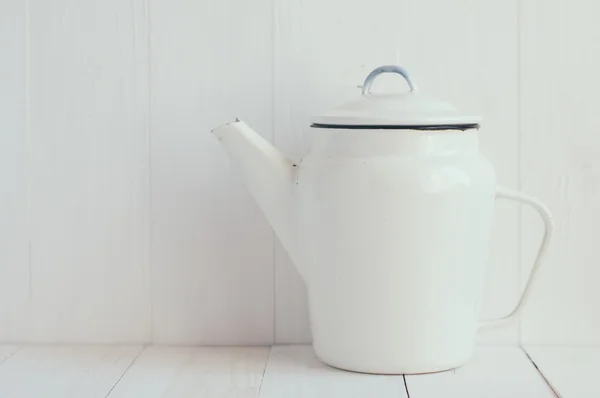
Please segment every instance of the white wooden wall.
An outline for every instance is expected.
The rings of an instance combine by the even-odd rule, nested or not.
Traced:
[[[557,232],[548,262],[521,325],[480,336],[483,343],[600,344],[600,288],[600,254],[596,251],[600,213],[600,125],[597,100],[600,89],[600,30],[596,22],[600,4],[593,0],[426,0],[372,0],[368,2],[336,0],[85,0],[0,0],[0,342],[148,342],[178,344],[264,344],[310,342],[305,286],[242,183],[238,168],[229,161],[208,130],[238,115],[294,158],[306,152],[310,116],[355,95],[366,74],[379,64],[398,63],[413,71],[422,91],[483,113],[482,151],[494,162],[501,184],[526,190],[546,201],[556,215]],[[533,213],[502,201],[498,206],[482,317],[502,316],[515,303],[540,237],[540,224]],[[394,76],[383,76],[375,89],[404,89]]]

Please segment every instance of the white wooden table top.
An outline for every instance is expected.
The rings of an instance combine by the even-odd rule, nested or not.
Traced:
[[[531,359],[540,370],[557,395],[564,397],[593,398],[600,397],[600,382],[596,378],[600,373],[600,347],[539,347],[529,346],[525,348]]]
[[[0,346],[0,397],[19,398],[23,397],[116,398],[130,397],[159,398],[214,397],[315,398],[358,397],[463,398],[528,397],[600,397],[600,388],[593,377],[600,368],[600,348],[547,348],[531,347],[526,350],[533,360],[519,347],[478,347],[474,358],[466,365],[454,371],[414,376],[383,376],[352,373],[331,368],[317,361],[310,346],[240,347],[91,346],[7,346]]]

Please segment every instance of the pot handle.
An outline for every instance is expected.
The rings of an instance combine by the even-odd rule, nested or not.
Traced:
[[[411,92],[417,92],[418,90],[416,84],[412,79],[408,71],[404,68],[400,66],[396,65],[385,65],[376,68],[367,76],[362,86],[362,94],[365,95],[370,93],[370,89],[376,77],[384,73],[394,73],[398,74],[404,78],[409,86]]]
[[[529,298],[536,278],[539,274],[539,270],[543,259],[547,251],[548,245],[554,230],[554,224],[552,215],[546,205],[537,199],[523,193],[502,187],[497,187],[496,199],[504,199],[516,201],[530,206],[536,210],[543,220],[545,229],[541,245],[538,250],[536,258],[524,289],[515,308],[506,316],[501,318],[481,321],[479,325],[480,330],[486,330],[493,329],[504,326],[516,320]]]

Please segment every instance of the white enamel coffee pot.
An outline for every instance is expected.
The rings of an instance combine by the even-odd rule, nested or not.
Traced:
[[[493,166],[478,150],[480,117],[462,113],[450,104],[422,96],[404,68],[397,66],[381,66],[368,75],[359,97],[312,120],[313,140],[310,153],[295,164],[240,120],[217,127],[213,131],[231,158],[240,163],[246,184],[303,277],[307,287],[314,351],[322,361],[335,367],[354,371],[387,374],[408,374],[440,371],[460,366],[471,358],[477,330],[504,325],[514,320],[527,300],[553,229],[552,219],[547,207],[535,198],[497,185]],[[529,279],[516,307],[504,319],[478,321],[476,311],[482,298],[486,258],[496,199],[513,200],[532,206],[545,222],[545,233]],[[410,91],[400,94],[376,94],[369,92],[373,80],[382,73],[395,73],[407,79]]]

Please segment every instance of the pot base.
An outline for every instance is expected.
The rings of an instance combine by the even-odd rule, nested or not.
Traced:
[[[328,366],[339,370],[365,374],[388,375],[418,375],[439,373],[453,370],[462,366],[468,362],[471,356],[462,359],[454,362],[425,365],[397,364],[385,366],[378,366],[374,365],[368,366],[363,366],[355,364],[337,362],[337,361],[324,358],[315,351],[316,357],[323,363]]]

